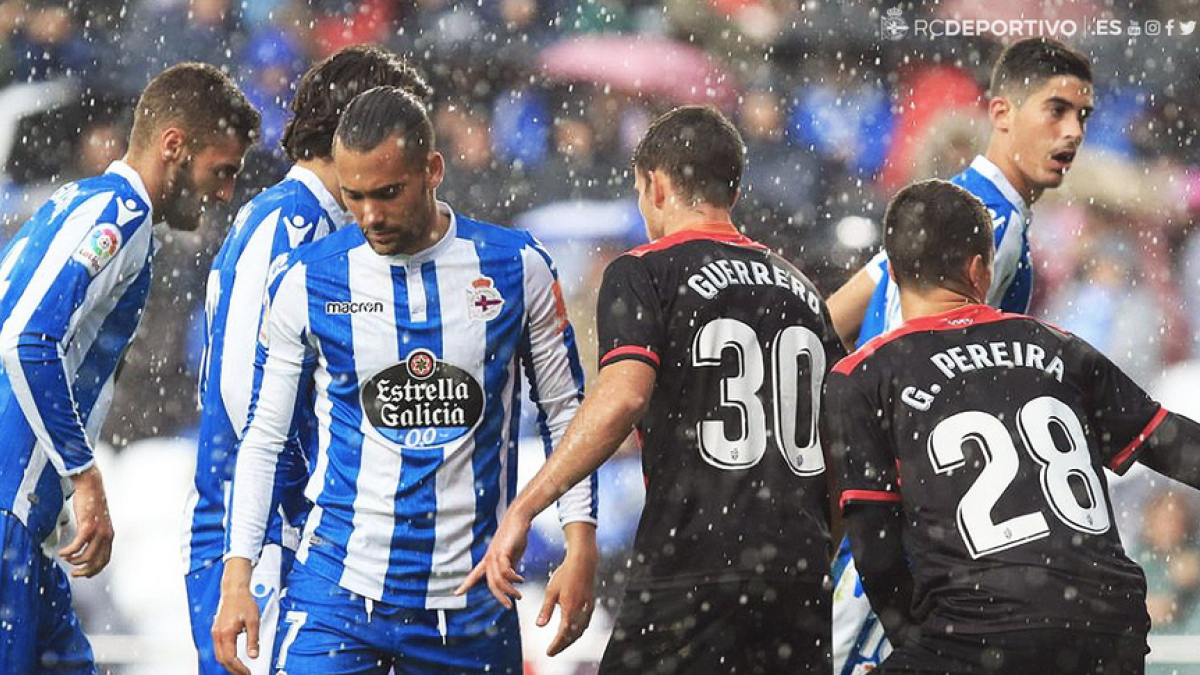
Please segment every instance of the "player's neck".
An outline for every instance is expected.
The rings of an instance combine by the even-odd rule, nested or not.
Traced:
[[[295,166],[305,169],[316,175],[322,184],[342,208],[345,208],[340,189],[340,184],[337,178],[334,162],[330,159],[311,159],[296,161]]]
[[[702,203],[694,207],[672,209],[665,211],[662,215],[663,228],[661,236],[667,236],[688,230],[700,229],[704,226],[716,223],[726,223],[733,227],[730,210]]]
[[[1032,207],[1044,190],[1032,186],[1018,167],[1016,161],[1009,150],[993,138],[985,155],[1001,172],[1005,178],[1025,202],[1027,207]]]
[[[131,147],[121,160],[138,174],[150,198],[153,214],[162,214],[162,199],[165,177],[165,168],[161,162],[156,161],[146,152],[140,152]]]
[[[974,304],[982,304],[982,301],[967,294],[949,289],[939,288],[912,290],[901,289],[900,298],[902,317],[905,322],[918,318],[937,315]]]

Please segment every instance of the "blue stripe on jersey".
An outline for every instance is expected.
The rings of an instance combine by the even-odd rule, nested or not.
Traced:
[[[317,540],[311,545],[307,563],[332,580],[339,580],[345,568],[344,556],[352,529],[358,476],[364,468],[361,464],[363,440],[361,407],[358,398],[359,383],[355,367],[352,319],[350,314],[328,314],[325,310],[325,301],[350,301],[348,249],[344,249],[322,260],[319,271],[310,267],[307,279],[310,324],[315,332],[320,321],[322,335],[337,335],[337,340],[322,340],[320,347],[330,372],[328,396],[342,405],[332,405],[331,435],[345,452],[338,453],[340,458],[353,457],[355,464],[330,460],[316,505],[321,511],[321,519],[314,533]],[[322,243],[348,236],[340,233],[352,230],[362,237],[358,228],[348,228],[309,248],[309,252],[319,251]]]
[[[479,258],[481,275],[491,278],[506,303],[505,312],[487,324],[487,360],[484,368],[486,409],[503,411],[507,402],[511,406],[508,421],[500,414],[492,414],[484,419],[475,435],[476,450],[472,460],[477,484],[494,487],[477,492],[475,523],[473,529],[472,561],[477,563],[486,551],[488,541],[498,525],[496,516],[501,494],[498,489],[501,469],[501,453],[507,453],[508,500],[515,496],[515,482],[517,471],[515,447],[518,435],[509,435],[507,448],[502,445],[506,420],[511,429],[520,412],[519,401],[505,401],[503,394],[509,384],[510,366],[514,361],[516,342],[510,337],[522,330],[522,320],[526,313],[524,290],[525,272],[519,249],[489,245],[473,227],[460,225],[460,233],[475,240],[475,250]],[[467,597],[469,605],[486,600],[487,588],[476,586]],[[519,381],[511,383],[516,394],[520,391]]]
[[[415,448],[400,445],[401,461],[399,482],[394,503],[394,512],[397,516],[393,532],[390,568],[399,570],[395,592],[410,596],[422,596],[426,594],[436,540],[436,517],[438,510],[436,472],[443,463],[444,449],[440,446]],[[397,343],[401,349],[396,361],[403,361],[414,351],[421,349],[430,351],[440,360],[443,356],[441,316],[437,287],[436,262],[427,262],[421,265],[419,273],[424,287],[426,311],[425,322],[416,321],[410,315],[410,299],[408,293],[408,269],[397,266],[392,268],[395,322],[397,327]]]

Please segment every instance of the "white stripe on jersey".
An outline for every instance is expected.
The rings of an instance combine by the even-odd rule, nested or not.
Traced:
[[[38,408],[18,356],[17,344],[21,334],[58,276],[62,273],[79,244],[97,223],[101,214],[113,198],[114,192],[102,192],[79,205],[64,222],[19,300],[14,306],[0,333],[0,354],[13,391],[29,424],[38,440],[38,444],[60,475],[66,475],[67,471],[62,457],[55,448]],[[88,462],[70,473],[79,473],[90,467],[93,462]],[[87,304],[81,304],[75,315],[87,311]],[[71,382],[74,373],[72,369],[66,371],[67,381]],[[128,248],[122,248],[117,255],[128,254]],[[16,514],[25,522],[28,506],[24,515]],[[119,260],[110,261],[110,266],[120,264]],[[71,400],[74,404],[74,392],[70,391]],[[25,467],[27,475],[33,465]],[[28,475],[22,479],[23,484],[29,479]]]
[[[474,492],[475,478],[473,461],[476,448],[474,433],[469,433],[458,442],[444,446],[444,465],[436,473],[437,508],[435,530],[435,540],[425,606],[431,609],[458,609],[466,606],[466,596],[454,596],[453,591],[472,568],[471,547],[472,539],[461,534],[471,531],[475,520],[476,498]],[[469,368],[468,373],[478,382],[486,382],[484,370],[487,339],[487,323],[469,319],[469,304],[459,300],[473,282],[482,276],[479,259],[473,241],[457,239],[445,250],[444,259],[455,263],[437,266],[437,279],[442,325],[453,331],[453,339],[443,339],[443,360]],[[510,392],[499,400],[502,407],[501,419],[508,420],[511,414]],[[501,439],[507,439],[508,429],[506,423],[501,433]],[[415,273],[408,276],[420,276],[418,266]]]
[[[379,438],[379,433],[363,413],[359,424],[363,439],[353,507],[352,529],[346,547],[346,559],[340,584],[370,598],[382,598],[390,560],[395,525],[395,494],[400,481],[402,459],[400,451]],[[379,363],[393,364],[401,360],[394,315],[390,311],[382,315],[369,312],[351,313],[352,342],[359,387],[374,375]],[[360,247],[349,251],[347,263],[350,301],[382,301],[385,310],[392,310],[396,305],[391,267],[380,264],[378,256],[368,247]],[[321,446],[323,456],[328,446]],[[380,321],[386,328],[380,331]]]
[[[298,337],[307,333],[308,317],[305,266],[297,263],[281,281],[278,293],[293,296],[297,302],[268,308],[270,320],[287,326],[288,330],[270,331],[263,378],[256,400],[253,415],[270,422],[250,426],[239,448],[231,507],[236,517],[231,518],[229,548],[225,558],[242,557],[257,563],[269,518],[272,492],[279,455],[286,443],[292,420],[299,383],[307,350]]]
[[[235,266],[235,282],[228,291],[230,299],[224,325],[223,341],[218,352],[221,360],[220,395],[233,430],[240,435],[244,432],[249,412],[260,317],[268,281],[266,277],[270,265],[263,267],[263,261],[269,261],[280,213],[277,209],[265,218],[248,241]]]

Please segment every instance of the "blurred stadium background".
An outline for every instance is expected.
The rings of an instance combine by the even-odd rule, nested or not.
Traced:
[[[982,94],[1000,43],[983,37],[880,39],[881,12],[897,5],[908,20],[941,18],[1120,20],[1123,24],[1197,20],[1197,0],[1061,0],[1056,2],[824,3],[789,0],[172,0],[0,0],[0,243],[5,242],[59,183],[99,172],[123,154],[132,101],[151,75],[180,60],[205,60],[233,73],[264,115],[264,140],[249,156],[237,204],[281,177],[286,163],[277,145],[295,83],[310,63],[349,43],[378,42],[410,58],[435,87],[434,119],[450,170],[440,195],[465,214],[534,231],[557,257],[588,367],[594,369],[593,310],[600,272],[613,255],[644,240],[627,167],[631,151],[650,119],[679,102],[710,102],[734,117],[748,144],[750,163],[736,221],[749,233],[795,260],[828,295],[879,246],[878,222],[889,195],[910,179],[954,175],[987,141]],[[1037,280],[1034,312],[1090,340],[1176,411],[1200,418],[1200,120],[1200,34],[1068,37],[1094,58],[1097,108],[1083,150],[1063,189],[1048,194],[1033,210]],[[190,673],[195,669],[187,628],[179,547],[183,502],[193,466],[203,283],[232,213],[213,212],[199,234],[171,233],[155,264],[157,283],[105,430],[102,460],[118,534],[113,564],[100,578],[77,584],[77,604],[108,673]],[[1200,673],[1200,500],[1143,471],[1114,485],[1125,546],[1147,569],[1154,634],[1150,673]],[[541,656],[553,632],[526,625],[528,673],[590,673],[602,647],[642,501],[637,453],[630,448],[602,471],[600,609],[585,639],[552,662]],[[558,557],[560,543],[552,516],[541,522],[525,563],[528,578],[544,580]],[[538,449],[531,444],[524,472],[536,469]]]

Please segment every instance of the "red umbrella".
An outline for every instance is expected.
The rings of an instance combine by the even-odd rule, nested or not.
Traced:
[[[678,104],[707,103],[731,113],[737,103],[737,84],[734,76],[702,50],[689,44],[658,37],[603,35],[584,35],[563,40],[543,49],[538,58],[546,78],[569,82],[590,82],[633,94],[664,98]]]

